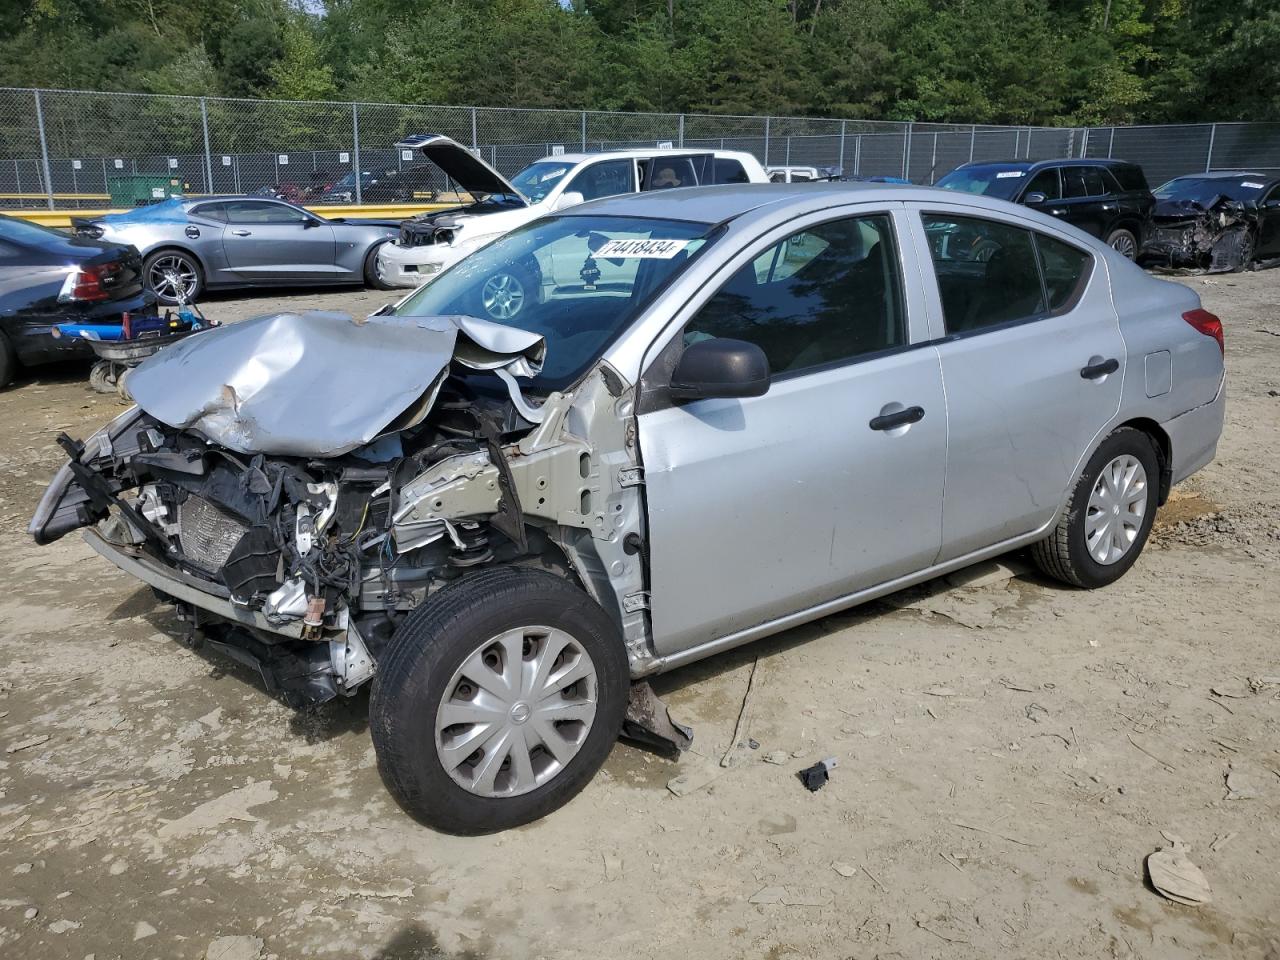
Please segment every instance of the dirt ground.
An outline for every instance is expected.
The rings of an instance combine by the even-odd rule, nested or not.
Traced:
[[[993,568],[830,618],[666,676],[655,687],[696,731],[695,748],[676,765],[623,743],[579,799],[546,820],[503,835],[469,840],[437,835],[405,818],[381,788],[366,727],[367,695],[299,714],[271,698],[248,670],[180,644],[180,627],[146,590],[72,538],[37,549],[24,532],[36,499],[60,461],[53,434],[86,435],[121,408],[88,390],[82,368],[45,372],[0,395],[0,957],[27,958],[566,958],[699,956],[706,958],[1142,958],[1280,958],[1280,577],[1280,271],[1206,279],[1184,279],[1226,323],[1230,402],[1217,462],[1176,490],[1141,561],[1120,583],[1095,593],[1066,589],[1024,572],[1010,580]],[[1196,908],[1166,901],[1147,884],[1143,860],[1176,837],[1212,887],[1212,902]],[[290,304],[370,311],[388,297],[366,292],[211,301],[210,313],[230,320]],[[824,756],[840,761],[825,789],[806,793],[795,772]],[[745,731],[759,746],[728,750],[752,668],[756,670]],[[679,775],[690,791],[678,797],[667,784]]]

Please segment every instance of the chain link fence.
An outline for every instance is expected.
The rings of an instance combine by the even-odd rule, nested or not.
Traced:
[[[768,165],[838,167],[849,176],[892,177],[929,185],[961,163],[977,160],[1113,157],[1142,164],[1153,186],[1177,175],[1216,169],[1280,169],[1280,122],[1086,128],[1010,127],[807,118],[464,107],[369,103],[295,102],[0,88],[0,210],[36,207],[71,209],[137,206],[176,193],[276,194],[305,203],[387,203],[423,201],[454,189],[438,169],[394,145],[410,133],[448,134],[508,176],[538,158],[555,153],[650,147],[746,150]]]

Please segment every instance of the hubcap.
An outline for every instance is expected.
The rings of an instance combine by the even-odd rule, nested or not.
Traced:
[[[490,277],[484,284],[481,295],[484,308],[489,315],[495,319],[512,319],[520,312],[525,298],[525,291],[519,280],[511,274],[501,273]]]
[[[196,289],[197,277],[195,267],[183,257],[174,255],[158,257],[153,263],[148,274],[148,282],[151,288],[159,297],[174,302],[180,299],[189,303]]]
[[[484,797],[511,797],[531,791],[557,776],[584,745],[594,720],[598,699],[598,684],[594,664],[583,646],[565,631],[532,625],[505,632],[477,648],[453,674],[437,712],[434,731],[440,764],[454,781],[469,792]]]
[[[1136,247],[1134,239],[1130,236],[1126,234],[1121,234],[1113,239],[1111,243],[1112,248],[1124,256],[1129,259],[1133,259],[1136,254]]]
[[[1103,468],[1089,499],[1085,520],[1085,537],[1087,549],[1095,561],[1103,565],[1113,564],[1125,556],[1136,541],[1146,513],[1148,494],[1148,479],[1140,461],[1129,455],[1123,455],[1112,460]]]

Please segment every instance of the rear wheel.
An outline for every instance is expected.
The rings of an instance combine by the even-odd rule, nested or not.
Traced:
[[[8,386],[17,372],[18,362],[16,354],[6,335],[0,331],[0,388]]]
[[[1119,253],[1128,259],[1135,260],[1138,252],[1138,244],[1135,235],[1127,229],[1115,229],[1107,238],[1107,244]]]
[[[1118,580],[1136,561],[1148,537],[1157,510],[1160,465],[1152,441],[1144,432],[1124,426],[1107,437],[1089,460],[1053,533],[1031,548],[1032,559],[1045,574],[1079,587],[1098,588]]]
[[[427,825],[455,834],[477,834],[507,829],[543,817],[572,799],[600,769],[621,729],[629,688],[628,660],[615,624],[583,590],[550,573],[511,567],[497,567],[474,574],[442,590],[413,612],[394,634],[374,682],[370,708],[371,732],[383,781],[405,811]]]
[[[204,281],[203,272],[198,261],[190,254],[175,250],[163,250],[149,255],[144,264],[144,275],[148,287],[154,292],[161,303],[170,306],[177,305],[180,298],[187,303],[192,303],[203,293]]]

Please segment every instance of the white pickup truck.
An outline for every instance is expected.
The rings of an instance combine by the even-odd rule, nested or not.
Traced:
[[[769,183],[769,175],[752,153],[737,151],[651,148],[547,156],[528,165],[509,180],[455,140],[437,134],[409,137],[396,146],[415,150],[431,161],[472,198],[468,204],[415,217],[403,222],[398,240],[380,247],[376,263],[376,278],[383,287],[417,287],[491,240],[539,217],[590,200],[622,194],[710,184]],[[510,320],[545,280],[535,263],[526,263],[491,279],[483,307],[489,319]]]

